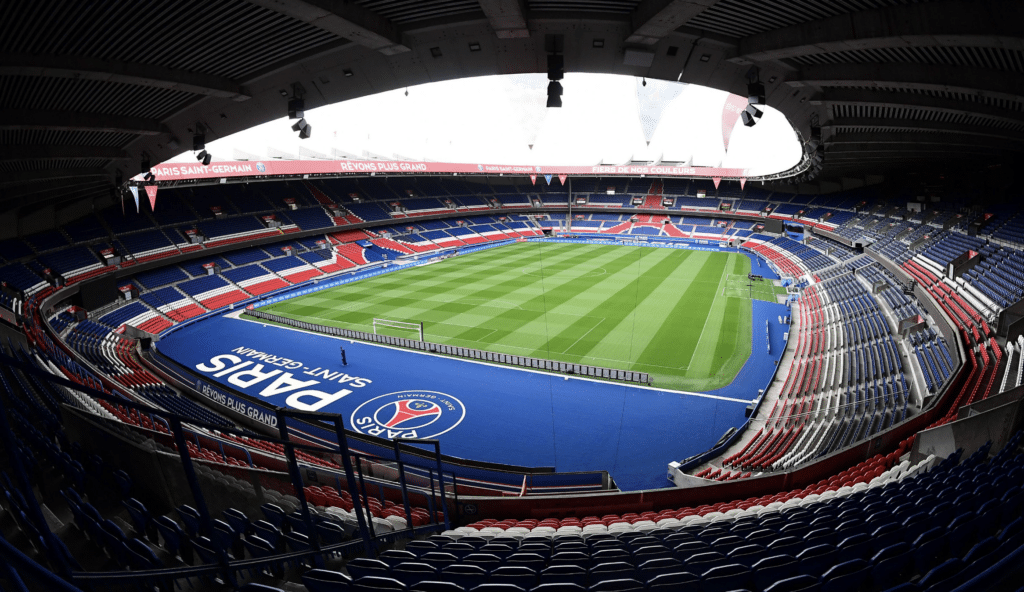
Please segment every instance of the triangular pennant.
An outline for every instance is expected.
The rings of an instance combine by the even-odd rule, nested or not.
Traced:
[[[716,189],[717,190],[721,181],[721,177],[713,177],[712,179],[715,187]]]
[[[637,113],[647,145],[649,145],[666,109],[683,91],[686,84],[671,81],[636,79],[636,87]]]
[[[728,151],[731,135],[742,112],[746,107],[748,103],[748,98],[730,94],[727,97],[722,113],[722,126],[723,144],[726,151]]]
[[[747,178],[741,178],[740,180],[741,190],[743,190],[745,185],[746,179]]]
[[[538,175],[530,175],[531,182],[534,186],[536,184],[537,176]]]
[[[133,185],[129,187],[133,195],[137,213],[140,213],[139,194],[138,187]]]
[[[548,185],[550,185],[551,181],[552,181],[553,175],[549,174],[545,174],[544,177]]]
[[[156,196],[158,187],[155,185],[146,185],[145,189],[151,205],[151,211],[155,211]]]
[[[566,184],[567,176],[568,175],[562,174],[560,175],[558,175],[558,177],[560,181],[563,186]]]

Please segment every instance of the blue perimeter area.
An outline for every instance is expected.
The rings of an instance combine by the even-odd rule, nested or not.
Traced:
[[[436,391],[458,398],[466,408],[465,417],[456,427],[439,436],[443,454],[475,460],[529,466],[553,466],[559,472],[608,470],[621,490],[635,490],[667,487],[667,463],[707,451],[728,428],[745,425],[745,408],[770,381],[785,344],[782,338],[788,327],[779,324],[777,317],[789,314],[786,306],[753,300],[752,354],[733,383],[703,396],[559,376],[437,356],[347,340],[219,315],[180,328],[158,342],[158,349],[204,379],[221,384],[271,404],[284,405],[285,393],[262,399],[258,394],[273,378],[243,389],[196,367],[242,346],[302,363],[303,369],[293,370],[296,379],[316,380],[302,372],[320,368],[339,371],[373,381],[362,387],[325,382],[308,387],[330,393],[346,387],[354,392],[319,411],[343,414],[350,429],[355,408],[379,395],[412,390]],[[341,344],[346,349],[349,366],[341,367],[338,349]],[[771,355],[767,354],[766,320],[770,325]],[[265,371],[279,368],[267,364]]]

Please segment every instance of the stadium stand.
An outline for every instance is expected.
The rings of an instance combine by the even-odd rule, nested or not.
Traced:
[[[918,519],[911,510],[877,509],[881,499],[919,496],[952,475],[997,475],[986,468],[1015,462],[1019,436],[990,462],[979,451],[963,462],[955,455],[943,461],[930,456],[913,465],[903,459],[914,440],[796,491],[727,502],[643,512],[525,520],[480,519],[380,554],[380,565],[351,560],[306,580],[383,578],[414,587],[432,576],[459,587],[461,582],[543,584],[572,581],[599,590],[618,579],[647,590],[667,582],[693,581],[705,586],[741,585],[765,590],[788,574],[775,566],[796,565],[808,585],[838,585],[831,582],[962,582],[976,572],[967,568],[983,552],[993,566],[999,552],[1008,557],[1018,527],[984,526],[947,510]],[[896,320],[924,314],[924,309],[891,271],[835,239],[818,235],[803,243],[753,232],[753,222],[724,218],[725,226],[707,225],[708,218],[673,218],[668,225],[646,214],[637,224],[615,215],[602,219],[574,221],[572,227],[653,236],[678,234],[727,237],[751,233],[744,246],[808,282],[794,311],[795,353],[780,379],[781,392],[760,431],[739,443],[732,456],[692,471],[695,478],[725,483],[798,467],[858,444],[906,420],[921,403],[912,388],[917,373],[927,395],[934,398],[955,380],[959,354],[932,328],[910,332],[904,344],[894,341],[887,314]],[[131,276],[142,291],[140,300],[119,306],[91,321],[77,321],[66,311],[56,313],[49,322],[87,362],[150,406],[206,423],[229,426],[225,419],[173,391],[137,361],[131,341],[114,331],[127,324],[157,334],[188,318],[331,271],[325,265],[362,265],[452,244],[481,243],[538,232],[523,221],[485,216],[465,219],[466,228],[429,220],[414,230],[394,227],[390,239],[342,229],[327,235],[333,249],[320,250],[317,235],[290,242],[297,255],[270,257],[281,247],[245,247],[178,266],[163,266]],[[955,420],[955,410],[1020,382],[1019,346],[999,346],[984,316],[1019,294],[1005,287],[1018,279],[1019,253],[1003,245],[991,246],[939,231],[899,264],[932,295],[956,326],[967,348],[967,378],[938,424]],[[167,543],[178,536],[177,558],[186,539],[196,557],[260,560],[282,548],[257,535],[220,538],[191,534],[187,510],[179,511],[166,537],[147,538],[138,505],[120,527],[127,552],[111,541],[100,551],[118,566],[140,568],[146,547],[155,554],[146,565],[166,565]],[[203,482],[246,483],[216,467],[270,467],[284,449],[248,436],[225,434],[216,445],[205,436],[185,444]],[[322,518],[315,527],[319,545],[348,541],[359,536],[351,497],[345,489],[317,485],[302,492]],[[297,551],[313,548],[295,518],[273,523],[299,506],[291,487],[271,496],[284,511],[268,509],[246,516],[251,525],[263,520],[261,534]],[[157,418],[65,390],[46,389],[55,400],[70,397],[79,408],[133,429],[168,430]],[[401,531],[410,524],[402,504],[389,501],[369,508],[377,533]],[[955,281],[942,277],[941,268],[964,250],[977,250],[989,264]],[[977,495],[973,515],[990,517],[1019,509],[1017,499],[1001,510],[1004,498]],[[50,262],[80,274],[89,251],[69,244],[53,253],[69,252]],[[23,266],[9,277],[26,292],[50,291],[36,273]],[[68,498],[83,533],[96,532],[97,518],[81,502]],[[887,251],[909,239],[909,227],[883,234]],[[862,516],[858,525],[822,527],[851,510]],[[435,520],[427,509],[416,509],[412,524],[426,527]],[[953,547],[952,532],[966,523],[973,534]],[[201,263],[213,260],[222,266],[222,276],[206,276]],[[124,251],[143,251],[149,230]],[[223,524],[239,516],[224,509]],[[179,251],[169,240],[158,248]]]
[[[497,16],[487,3],[372,1],[322,19],[275,2],[209,4],[147,0],[96,12],[47,1],[6,7],[5,42],[11,60],[2,180],[6,237],[0,247],[2,325],[0,382],[0,587],[4,590],[241,590],[261,592],[343,590],[560,592],[565,591],[1001,590],[1019,588],[1022,550],[1021,437],[1017,408],[1024,342],[1006,329],[1024,294],[1024,225],[1012,172],[1019,157],[1019,103],[1018,8],[1013,2],[875,2],[671,3],[650,12],[648,3],[534,0]],[[372,273],[393,257],[438,256],[570,228],[612,239],[693,240],[704,249],[735,238],[755,261],[785,274],[792,340],[751,422],[681,471],[693,487],[637,492],[602,491],[578,497],[536,488],[519,472],[499,495],[478,495],[481,477],[435,485],[434,478],[473,460],[448,458],[426,468],[398,461],[381,442],[355,439],[349,451],[326,449],[320,433],[293,416],[275,430],[259,410],[222,416],[217,393],[192,391],[178,370],[155,365],[149,335],[188,330],[190,320],[278,290],[309,288],[301,274]],[[536,69],[562,35],[569,66],[602,73],[623,72],[621,40],[651,47],[648,77],[634,85],[640,105],[663,83],[710,84],[720,91],[742,92],[745,74],[765,81],[767,99],[803,142],[804,162],[764,185],[755,178],[671,179],[655,192],[656,178],[574,175],[567,181],[529,183],[525,164],[513,175],[488,171],[416,177],[416,163],[367,154],[364,164],[338,155],[339,177],[265,178],[266,164],[303,168],[327,156],[308,149],[237,162],[255,173],[244,183],[221,182],[224,163],[170,162],[209,180],[167,174],[161,162],[187,149],[190,135],[219,140],[250,125],[282,117],[287,95],[305,93],[310,104],[448,78]],[[664,152],[624,166],[687,168],[701,155]],[[136,214],[125,183],[142,186],[138,171],[156,172],[160,196],[143,196]],[[812,239],[800,242],[758,226],[777,221],[800,222]],[[471,40],[469,61],[456,57],[451,40]],[[194,266],[221,257],[219,278]],[[107,265],[97,255],[109,246],[124,260]],[[127,300],[111,287],[129,283],[140,291]],[[93,287],[110,303],[84,305]],[[627,49],[625,69],[648,54]],[[192,228],[207,236],[202,243],[181,232]],[[725,132],[726,161],[737,158]],[[565,211],[586,195],[583,211]],[[537,42],[538,23],[552,43]]]

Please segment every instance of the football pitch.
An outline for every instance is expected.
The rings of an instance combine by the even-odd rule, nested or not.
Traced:
[[[374,317],[423,324],[425,340],[462,347],[649,373],[655,387],[705,392],[729,384],[751,354],[751,297],[774,301],[772,282],[747,283],[751,261],[743,254],[658,248],[562,243],[531,242],[508,245],[379,276],[267,306],[261,310],[304,321],[370,332]],[[400,329],[377,330],[390,335],[417,339],[416,332]]]

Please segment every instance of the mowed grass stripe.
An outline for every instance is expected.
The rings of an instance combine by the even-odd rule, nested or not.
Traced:
[[[361,302],[363,306],[351,309],[374,307],[383,309],[407,306],[420,302],[426,296],[445,296],[453,282],[463,281],[470,284],[492,275],[497,259],[483,258],[477,262],[474,257],[463,258],[470,262],[466,263],[461,258],[453,259],[427,266],[413,268],[397,274],[389,274],[346,286],[345,293],[348,301]],[[330,293],[321,293],[321,298],[310,298],[309,303],[337,306],[337,295]],[[513,250],[509,255],[508,260],[513,266],[517,259],[530,257],[528,250],[517,253]],[[309,314],[297,307],[288,309],[297,314]],[[492,251],[484,251],[476,255],[489,255]]]
[[[543,292],[524,302],[522,309],[509,309],[491,319],[487,324],[496,331],[488,338],[495,342],[499,342],[517,330],[545,315],[547,301],[560,302],[573,295],[581,293],[592,288],[606,279],[604,275],[584,275],[574,278],[567,278],[551,275],[542,279]],[[618,254],[614,259],[604,261],[602,267],[612,275],[619,274],[638,255],[627,251]],[[544,264],[541,260],[542,272]]]
[[[560,256],[552,257],[543,249],[536,250],[532,259],[519,259],[515,265],[503,264],[500,270],[493,270],[480,288],[465,295],[454,293],[449,297],[453,300],[452,315],[446,322],[454,325],[483,324],[492,329],[502,329],[501,323],[504,313],[512,314],[516,311],[531,311],[542,314],[545,310],[544,295],[563,283],[572,281],[578,277],[593,275],[600,262],[592,254],[577,248],[581,245],[567,245],[574,247],[571,257]],[[495,278],[511,275],[511,280],[495,283]],[[467,336],[454,333],[450,337],[467,339]],[[561,273],[553,273],[553,269],[562,269]]]
[[[723,271],[719,258],[707,257],[683,295],[676,303],[644,350],[637,359],[641,363],[653,363],[661,358],[659,352],[673,351],[677,367],[688,366],[699,339],[700,330],[704,325],[715,296],[715,290],[719,283]]]
[[[739,309],[731,305],[740,301],[736,298],[723,297],[718,291],[710,309],[693,356],[686,372],[686,376],[700,378],[715,374],[721,374],[729,372],[723,366],[725,360],[718,357],[718,352],[723,350],[734,351],[739,336],[737,332],[737,317],[740,313]],[[746,262],[738,257],[725,266],[730,274],[736,274],[742,269],[740,265]],[[751,316],[748,310],[747,317]]]
[[[505,300],[514,299],[518,291],[541,282],[541,278],[516,272],[504,282],[494,284],[496,262],[492,262],[490,269],[471,282],[465,277],[447,280],[430,292],[438,292],[437,297],[423,298],[419,291],[419,282],[409,282],[384,294],[379,294],[375,286],[385,275],[347,286],[342,293],[346,300],[363,300],[354,306],[349,302],[343,303],[344,309],[338,309],[338,294],[331,300],[320,303],[313,309],[285,308],[289,316],[317,316],[323,323],[327,318],[340,326],[370,331],[373,317],[424,322],[428,338],[447,342],[464,330],[471,330],[480,320],[465,319],[457,323],[452,317],[465,311],[477,309],[480,303],[475,301],[470,305],[457,301],[461,298],[483,298],[494,300],[496,294]],[[547,244],[539,246],[556,248],[546,250],[555,255],[548,255],[549,260],[557,264],[573,267],[592,263],[592,254],[580,252],[579,245]],[[492,252],[486,251],[470,257],[457,258],[416,269],[431,270],[431,274],[444,276],[449,272],[458,272],[463,260],[471,260],[477,255]],[[536,253],[526,248],[524,256],[500,266],[505,269],[518,269],[519,265],[530,265],[535,261]],[[347,289],[364,283],[362,296],[353,294]],[[458,344],[476,348],[482,344],[470,342]],[[469,290],[468,294],[458,295],[459,286]],[[475,341],[477,336],[464,335],[464,340]],[[415,270],[407,270],[389,277],[398,277]],[[542,289],[538,286],[535,293],[540,294]],[[406,336],[405,332],[393,334]]]
[[[554,308],[554,313],[566,308],[583,316],[553,336],[535,351],[535,356],[550,355],[569,356],[575,362],[586,357],[586,354],[618,327],[621,320],[630,317],[638,302],[648,296],[657,286],[669,279],[681,262],[677,257],[671,257],[668,249],[659,249],[649,253],[639,250],[634,262],[595,285],[576,299],[568,300]],[[625,352],[620,356],[623,363],[630,362]],[[642,269],[645,263],[651,266],[647,269]],[[594,318],[604,320],[595,323]],[[648,278],[654,282],[642,281]],[[584,304],[566,304],[580,302]]]
[[[661,299],[671,296],[677,283],[684,280],[691,256],[695,256],[695,252],[683,251],[672,251],[665,249],[662,257],[645,256],[639,263],[639,273],[637,277],[636,266],[631,271],[635,274],[630,282],[623,282],[622,287],[595,308],[594,314],[604,314],[608,319],[592,331],[574,347],[571,353],[578,354],[581,361],[598,365],[608,365],[608,360],[619,359],[628,368],[635,369],[635,356],[630,355],[632,351],[641,351],[631,344],[637,336],[637,328],[647,321],[648,316],[657,317]],[[652,309],[647,306],[653,301],[655,305]]]
[[[542,279],[522,273],[520,265],[533,266],[535,259],[520,259],[513,265],[504,265],[501,272],[493,272],[471,286],[452,285],[447,294],[445,302],[439,302],[418,311],[410,311],[409,315],[421,315],[417,318],[429,324],[429,335],[436,337],[443,337],[449,342],[470,347],[483,347],[479,342],[486,337],[487,342],[499,343],[501,335],[495,334],[503,327],[492,319],[519,313],[528,314],[544,314]],[[566,252],[556,259],[560,264],[577,269],[594,265],[589,256],[574,249],[571,257],[565,258]],[[510,273],[512,278],[495,284],[495,278],[501,278],[503,273],[506,278]],[[487,334],[477,329],[488,329]],[[562,278],[566,282],[572,278]],[[555,280],[547,278],[549,283]]]
[[[339,299],[333,290],[322,293],[324,298],[309,308],[298,306],[281,308],[283,315],[314,316],[333,320],[351,328],[368,329],[374,317],[426,322],[443,320],[464,310],[466,305],[452,302],[456,287],[480,287],[476,292],[470,292],[470,296],[481,296],[494,289],[509,292],[540,280],[524,275],[514,276],[498,285],[487,284],[489,278],[493,278],[497,260],[491,260],[487,266],[472,265],[475,269],[468,274],[461,273],[463,260],[473,260],[476,255],[489,254],[493,251],[484,251],[471,257],[457,258],[434,264],[374,278],[344,287],[344,309],[338,309]],[[505,264],[515,266],[530,259],[534,255],[526,249],[520,254],[513,253]],[[577,259],[581,262],[586,260],[585,255],[567,250],[555,256]],[[380,289],[380,280],[399,280],[390,289]],[[400,280],[408,274],[412,275],[408,282]],[[421,272],[422,277],[415,277],[411,272]],[[435,311],[443,314],[437,316],[428,314]],[[287,305],[304,298],[283,303]],[[446,278],[440,282],[435,281],[439,277]],[[423,278],[431,285],[424,285]]]
[[[720,330],[723,336],[733,336],[732,341],[724,338],[719,340],[718,345],[715,349],[712,364],[702,377],[711,376],[735,376],[743,366],[751,353],[751,338],[747,329],[753,330],[752,324],[752,311],[748,301],[737,298],[729,298],[726,303],[726,310]],[[716,367],[717,371],[712,372]]]
[[[631,327],[630,346],[630,354],[635,360],[634,369],[649,372],[657,376],[659,383],[663,384],[669,375],[674,376],[685,363],[679,359],[675,348],[649,350],[650,343],[658,334],[664,324],[669,321],[669,314],[688,293],[692,285],[700,279],[698,272],[709,260],[719,258],[719,254],[707,252],[693,252],[671,283],[662,291],[641,303],[634,314],[634,321]],[[645,359],[644,353],[648,354]]]
[[[373,317],[424,322],[427,340],[479,349],[648,372],[659,386],[690,390],[708,390],[728,384],[749,354],[749,299],[721,297],[724,275],[744,273],[750,262],[742,255],[684,250],[560,243],[520,243],[380,276],[273,305],[267,309],[289,317],[369,331]],[[395,330],[386,333],[410,338],[411,333]]]

